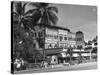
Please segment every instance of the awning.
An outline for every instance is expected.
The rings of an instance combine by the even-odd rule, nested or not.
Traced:
[[[61,53],[62,57],[67,57],[66,53],[62,52],[64,53]]]
[[[73,57],[79,57],[79,54],[77,53],[72,54]]]
[[[63,51],[67,52],[68,50],[69,49],[64,49],[61,51]]]
[[[60,53],[56,56],[58,56],[58,58],[63,58],[70,57],[70,54],[65,54],[67,53],[64,52]]]

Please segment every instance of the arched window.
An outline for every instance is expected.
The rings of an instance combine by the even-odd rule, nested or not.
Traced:
[[[64,40],[67,40],[67,37],[64,37]]]
[[[52,44],[49,44],[49,48],[52,48]]]
[[[63,37],[61,35],[60,37],[60,41],[62,41]]]

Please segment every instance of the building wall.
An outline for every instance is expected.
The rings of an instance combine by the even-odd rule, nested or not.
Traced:
[[[61,48],[66,47],[68,47],[68,31],[64,30],[60,30],[59,28],[58,32],[59,44],[60,49]]]
[[[75,33],[69,31],[65,29],[58,27],[60,28],[55,28],[51,27],[53,28],[47,27],[45,27],[45,30],[42,28],[39,29],[38,26],[36,29],[40,30],[39,31],[35,33],[34,31],[34,37],[38,39],[40,49],[41,48],[46,48],[44,49],[53,48],[64,48],[73,47],[77,47],[78,45],[82,45],[83,47],[84,43],[84,35],[81,31],[81,34],[80,31]]]
[[[50,28],[46,27],[45,32],[45,46],[46,50],[48,48],[59,48],[68,47],[68,31],[66,30],[60,29]]]
[[[46,50],[48,48],[57,48],[58,46],[58,30],[47,28],[45,30],[45,46]]]
[[[84,36],[83,32],[79,31],[77,32],[76,33],[76,45],[78,46],[82,46],[83,48],[84,44]]]
[[[75,47],[76,45],[76,34],[72,32],[69,32],[68,35],[68,43],[69,47]]]

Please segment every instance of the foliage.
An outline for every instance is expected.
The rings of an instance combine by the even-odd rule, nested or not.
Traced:
[[[28,20],[32,19],[30,15],[28,14],[32,14],[31,13],[27,11],[28,12],[25,12],[25,8],[27,4],[28,3],[18,2],[13,2],[13,8],[14,8],[12,12],[13,20],[13,50],[14,58],[17,58],[22,57],[27,60],[32,54],[31,52],[35,51],[32,49],[34,48],[33,46],[34,42],[33,44],[33,40],[30,30],[30,26],[29,25],[30,21]]]
[[[30,5],[34,7],[37,7],[29,12],[34,12],[32,16],[33,18],[34,16],[33,22],[37,23],[35,24],[39,24],[52,25],[56,25],[58,19],[56,13],[58,13],[58,9],[54,6],[48,6],[51,4],[45,3],[31,3]]]
[[[39,48],[37,48],[39,43],[44,41],[38,40],[40,39],[44,40],[41,38],[40,37],[39,33],[43,31],[44,29],[37,25],[38,24],[53,25],[55,25],[57,21],[58,20],[56,14],[55,16],[55,12],[58,13],[58,9],[57,8],[53,6],[54,7],[49,7],[49,6],[48,2],[46,5],[46,3],[42,4],[44,3],[33,3],[31,4],[27,2],[26,3],[24,2],[17,1],[19,2],[13,1],[12,3],[12,7],[11,14],[12,18],[13,32],[13,55],[15,60],[15,58],[19,58],[21,57],[26,60],[29,61],[30,59],[32,60],[41,59],[41,61],[43,57],[42,53],[41,55],[37,49]],[[29,5],[33,5],[32,6],[36,7],[36,9],[30,9],[26,11],[26,7]],[[35,32],[36,34],[35,39],[34,37],[33,33],[34,34]]]

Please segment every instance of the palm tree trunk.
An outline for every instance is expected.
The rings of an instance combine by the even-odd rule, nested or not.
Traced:
[[[37,59],[35,57],[35,65],[37,63]]]
[[[70,63],[71,65],[72,57],[72,52],[70,48]]]
[[[43,60],[45,60],[45,25],[44,28],[44,37],[43,35],[44,39],[44,45],[43,56]]]
[[[91,53],[91,49],[90,51],[90,62],[92,58]]]
[[[80,59],[79,63],[82,63],[82,59],[81,52],[81,48],[80,50],[80,54],[79,52]]]

